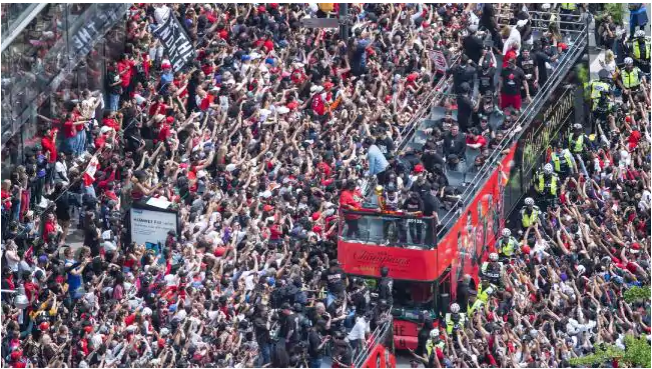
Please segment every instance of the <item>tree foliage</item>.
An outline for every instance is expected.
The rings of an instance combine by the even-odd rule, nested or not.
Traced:
[[[625,291],[624,296],[624,300],[628,303],[632,303],[638,301],[646,301],[651,299],[651,290],[649,284],[648,286],[638,287],[632,287]]]
[[[636,338],[632,335],[625,336],[625,345],[626,349],[624,351],[614,345],[603,345],[596,347],[594,353],[589,355],[570,359],[570,364],[575,367],[591,367],[597,365],[602,365],[616,359],[629,367],[650,368],[652,364],[651,359],[651,353],[652,347],[645,337]]]

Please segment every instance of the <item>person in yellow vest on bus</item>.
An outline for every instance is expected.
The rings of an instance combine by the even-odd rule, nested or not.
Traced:
[[[522,226],[524,230],[528,228],[534,224],[538,223],[541,212],[538,206],[536,206],[533,198],[529,197],[524,200],[525,206],[521,209],[520,213],[521,213]]]
[[[587,139],[586,135],[583,131],[583,126],[579,123],[575,123],[573,126],[573,132],[569,136],[568,140],[569,145],[569,149],[572,154],[583,154],[587,145]]]
[[[645,31],[641,30],[637,30],[632,41],[630,50],[632,51],[631,55],[633,58],[636,66],[640,68],[644,73],[650,73],[650,69],[651,45],[650,40],[646,39],[645,35]]]
[[[624,59],[625,68],[618,71],[619,76],[616,78],[616,82],[622,90],[624,95],[623,98],[626,99],[629,94],[633,92],[637,92],[642,87],[647,88],[645,78],[642,71],[637,67],[634,66],[634,61],[630,56]]]
[[[555,140],[554,146],[554,150],[551,154],[550,161],[555,172],[559,177],[562,181],[571,174],[577,173],[577,165],[575,160],[569,150],[564,148],[561,142]]]
[[[460,313],[460,307],[458,303],[453,303],[450,307],[450,312],[446,313],[445,318],[446,330],[449,335],[458,330],[463,329],[466,321],[466,316]]]

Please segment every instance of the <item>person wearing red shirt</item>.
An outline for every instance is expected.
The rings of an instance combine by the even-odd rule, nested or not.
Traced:
[[[84,148],[82,147],[83,143],[83,139],[79,133],[79,131],[84,129],[83,125],[87,120],[75,120],[74,113],[69,113],[66,115],[66,119],[64,123],[63,128],[64,135],[66,139],[67,148],[75,153],[76,157],[80,155]]]
[[[158,137],[158,141],[163,142],[165,142],[171,135],[171,125],[174,121],[174,117],[167,117],[166,119],[161,125],[159,129]]]
[[[49,163],[53,165],[57,159],[57,149],[55,144],[58,131],[59,130],[48,128],[45,131],[41,140],[41,144],[43,152],[47,159]]]
[[[344,210],[356,210],[361,208],[361,196],[360,192],[356,187],[355,181],[348,181],[346,185],[346,189],[341,192],[340,197],[340,207]],[[344,216],[347,227],[346,236],[349,238],[359,234],[359,226],[358,222],[361,217],[358,215],[348,214]]]
[[[202,111],[206,111],[210,108],[217,109],[219,109],[219,105],[213,103],[218,92],[217,88],[212,88],[209,92],[202,100],[200,104],[200,108]]]
[[[121,127],[121,126],[117,119],[116,118],[116,113],[113,111],[105,111],[104,116],[102,121],[102,125],[111,128],[116,131],[120,131]]]
[[[320,86],[314,86],[311,88],[311,92],[314,93],[311,103],[311,107],[314,113],[319,116],[323,116],[327,111],[325,94],[322,93],[324,87]]]
[[[123,96],[128,98],[131,91],[130,87],[132,78],[132,69],[135,65],[135,61],[131,60],[129,54],[124,53],[118,63],[117,62],[118,72],[121,78],[121,85],[123,89]]]
[[[47,243],[53,240],[56,236],[57,231],[56,230],[57,221],[56,221],[54,213],[48,213],[47,219],[44,225],[43,238],[46,243]]]
[[[161,114],[165,115],[167,111],[168,108],[164,101],[164,97],[160,95],[156,98],[156,102],[150,106],[148,113],[150,117],[152,117],[158,114]]]
[[[466,137],[466,145],[470,148],[477,150],[481,149],[485,147],[487,143],[486,139],[481,135],[479,133],[477,129],[478,128],[470,128],[469,133]]]

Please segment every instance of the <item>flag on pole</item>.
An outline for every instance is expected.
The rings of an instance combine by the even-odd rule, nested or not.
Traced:
[[[95,179],[95,173],[96,173],[99,162],[96,156],[94,155],[91,159],[86,170],[83,175],[83,178],[85,186],[89,186],[93,184]]]

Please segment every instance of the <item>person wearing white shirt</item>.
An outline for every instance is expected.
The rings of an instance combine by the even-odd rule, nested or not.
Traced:
[[[366,338],[370,330],[367,320],[361,313],[356,311],[355,325],[349,333],[347,338],[352,347],[355,352],[360,349],[363,342]]]

